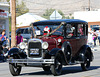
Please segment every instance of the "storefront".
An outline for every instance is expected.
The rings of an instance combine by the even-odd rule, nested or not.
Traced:
[[[100,26],[100,10],[96,11],[86,11],[74,12],[74,17],[75,19],[79,19],[84,20],[88,22],[88,26],[91,28],[95,27],[96,26]]]
[[[4,29],[6,30],[6,36],[9,37],[9,4],[4,3],[0,3],[0,34],[3,28]]]

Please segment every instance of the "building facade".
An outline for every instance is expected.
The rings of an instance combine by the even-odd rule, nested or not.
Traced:
[[[97,11],[86,11],[74,12],[74,18],[76,19],[80,19],[88,22],[88,26],[91,28],[95,27],[96,26],[100,26],[100,11],[99,10]]]
[[[7,3],[0,3],[0,30],[1,32],[3,28],[4,29],[6,30],[6,36],[9,37],[9,4]]]

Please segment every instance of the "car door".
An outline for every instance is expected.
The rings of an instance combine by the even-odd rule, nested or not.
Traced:
[[[75,24],[67,24],[65,28],[66,28],[66,41],[67,41],[71,44],[72,50],[72,55],[73,57],[76,52],[77,50],[77,45],[76,32],[77,31],[76,28],[77,28]]]
[[[86,29],[86,25],[84,24],[77,24],[77,35],[76,39],[77,43],[77,47],[75,48],[77,48],[75,54],[77,54],[79,50],[80,50],[82,46],[86,44],[87,42]]]

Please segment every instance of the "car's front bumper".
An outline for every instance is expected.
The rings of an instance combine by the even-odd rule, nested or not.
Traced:
[[[7,62],[10,63],[26,63],[39,64],[54,64],[54,59],[7,59]]]

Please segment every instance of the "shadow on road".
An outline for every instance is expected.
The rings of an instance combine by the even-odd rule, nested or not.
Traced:
[[[74,73],[79,73],[80,71],[80,73],[85,71],[82,71],[81,67],[79,66],[73,66],[71,67],[64,67],[62,70],[62,75]],[[40,72],[35,72],[27,73],[19,74],[22,75],[52,75],[51,71],[47,72],[43,71],[38,71]],[[89,70],[87,71],[95,70],[99,68],[100,68],[100,66],[91,66]]]
[[[84,72],[83,70],[82,72],[81,66],[74,66],[72,67],[67,67],[63,68],[62,74],[64,75],[65,74],[75,73]],[[89,70],[87,71],[95,70],[99,68],[100,68],[100,66],[91,66]]]
[[[22,75],[52,75],[51,71],[46,72],[44,71],[38,71],[40,72],[35,72],[27,73],[19,74]]]

